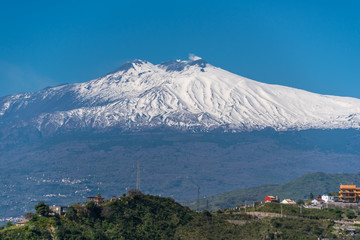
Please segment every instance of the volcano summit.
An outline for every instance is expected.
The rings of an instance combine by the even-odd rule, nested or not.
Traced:
[[[360,99],[322,95],[283,86],[260,83],[231,73],[222,69],[215,67],[198,57],[194,57],[190,60],[184,61],[171,61],[156,65],[146,61],[136,60],[125,64],[115,71],[104,76],[88,82],[64,85],[45,89],[34,93],[26,93],[8,96],[0,99],[0,127],[10,128],[28,126],[32,127],[43,133],[49,133],[69,129],[103,129],[117,127],[127,130],[135,130],[166,126],[182,129],[212,130],[218,128],[237,131],[260,130],[269,127],[279,131],[313,129],[336,129],[359,128],[360,118]]]

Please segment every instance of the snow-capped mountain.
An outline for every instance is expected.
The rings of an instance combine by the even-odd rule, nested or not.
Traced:
[[[211,65],[200,58],[194,57],[186,61],[171,61],[156,65],[146,61],[136,60],[125,64],[115,71],[104,76],[85,83],[70,84],[49,88],[33,93],[26,93],[8,96],[0,98],[0,126],[7,127],[13,127],[32,126],[41,131],[55,131],[59,129],[120,127],[124,129],[137,129],[145,127],[167,126],[185,129],[213,129],[219,127],[235,130],[246,130],[261,129],[269,127],[279,130],[315,128],[319,129],[350,128],[360,128],[360,99],[322,95],[288,87],[261,83],[242,77]]]

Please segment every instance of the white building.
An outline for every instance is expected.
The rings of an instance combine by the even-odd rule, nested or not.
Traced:
[[[322,195],[321,199],[324,200],[325,203],[332,202],[336,201],[335,200],[335,197],[334,196]]]
[[[315,205],[319,205],[325,202],[323,199],[314,199],[313,201],[312,199],[312,203],[311,201],[312,205],[317,206]]]
[[[284,199],[284,200],[280,202],[283,204],[290,204],[294,205],[297,203],[290,199]]]

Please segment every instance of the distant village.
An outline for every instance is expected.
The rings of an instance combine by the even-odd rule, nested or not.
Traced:
[[[352,208],[360,206],[360,187],[356,187],[356,185],[340,185],[340,189],[338,193],[318,196],[318,198],[313,198],[311,195],[309,200],[303,203],[304,207],[311,208],[316,208],[321,209],[329,207]],[[295,205],[300,203],[295,201],[291,199],[285,199],[281,200],[276,196],[265,196],[264,203],[274,202],[284,204],[290,204]]]
[[[61,216],[66,214],[67,206],[63,206],[51,205],[53,206],[49,206],[50,216],[52,215],[53,216],[57,214],[57,215],[61,215]],[[97,205],[102,205],[104,202],[104,198],[99,194],[96,196],[90,196],[85,199],[87,199],[85,203],[84,204],[91,202],[93,202]],[[15,224],[17,226],[24,226],[25,224],[26,223],[30,221],[26,218],[20,221]],[[118,197],[114,196],[110,198],[110,202],[111,201],[118,199]]]

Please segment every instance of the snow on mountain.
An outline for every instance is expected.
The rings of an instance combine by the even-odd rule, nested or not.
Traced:
[[[292,129],[310,129],[359,128],[360,118],[360,99],[322,95],[288,87],[261,83],[236,75],[222,69],[212,66],[199,57],[193,56],[189,61],[171,61],[156,65],[146,61],[136,60],[125,64],[115,71],[104,76],[85,83],[70,84],[49,88],[33,93],[18,94],[0,98],[0,127],[34,126],[41,131],[54,131],[60,129],[120,127],[126,129],[137,129],[146,127],[167,126],[185,129],[213,129],[219,127],[235,130],[252,130],[270,127],[280,131]]]

